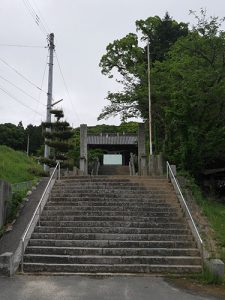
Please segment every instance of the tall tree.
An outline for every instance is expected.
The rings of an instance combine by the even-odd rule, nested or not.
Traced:
[[[136,22],[136,27],[141,37],[139,39],[137,34],[131,33],[124,37],[109,44],[106,49],[106,54],[102,56],[100,63],[102,73],[110,78],[116,77],[116,81],[122,85],[123,90],[118,92],[109,92],[107,98],[110,102],[110,105],[104,107],[103,111],[100,115],[98,119],[106,118],[119,113],[123,121],[131,117],[140,116],[144,118],[148,118],[148,87],[147,64],[147,58],[146,47],[140,46],[140,40],[145,41],[146,42],[149,38],[152,64],[157,60],[161,61],[165,59],[169,49],[181,36],[187,35],[188,31],[188,25],[184,23],[179,23],[173,20],[167,12],[163,19],[157,16],[149,18],[145,20],[140,20]],[[153,105],[157,107],[153,110],[155,112],[154,119],[157,120],[158,116],[157,103],[155,103],[153,94]]]
[[[205,11],[202,10],[200,16],[195,15],[197,20],[197,24],[186,37],[181,38],[171,49],[167,59],[161,62],[155,63],[153,70],[153,89],[158,101],[165,100],[163,109],[165,116],[166,151],[169,158],[183,168],[190,170],[193,174],[198,175],[201,169],[208,167],[217,167],[225,163],[225,97],[225,33],[220,30],[221,20],[216,17],[207,18]]]

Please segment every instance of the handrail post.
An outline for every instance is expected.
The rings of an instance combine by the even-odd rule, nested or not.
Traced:
[[[39,207],[39,214],[38,221],[38,225],[40,228],[40,223],[41,209],[41,204]]]
[[[167,174],[167,180],[170,181],[169,176],[169,165],[168,160],[166,164]]]
[[[59,162],[58,169],[58,180],[60,180],[60,173],[61,171],[60,164]]]
[[[22,238],[22,251],[21,255],[22,253],[21,264],[21,271],[23,274],[24,270],[23,266],[24,260],[24,241]]]

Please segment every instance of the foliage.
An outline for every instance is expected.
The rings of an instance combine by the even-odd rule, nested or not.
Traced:
[[[187,24],[175,22],[167,13],[163,20],[158,17],[151,17],[146,20],[137,21],[136,25],[143,41],[150,40],[151,64],[152,123],[153,135],[157,144],[153,147],[159,151],[164,151],[167,158],[181,168],[188,170],[196,177],[206,168],[216,168],[225,164],[225,98],[225,32],[220,29],[223,20],[216,17],[207,17],[206,11],[201,10],[199,17],[195,12],[191,12],[197,23],[189,31]],[[140,116],[144,119],[148,119],[148,90],[147,85],[148,81],[146,59],[146,49],[140,47],[137,35],[132,33],[108,45],[106,54],[102,58],[100,64],[103,73],[111,78],[119,74],[118,80],[124,88],[121,92],[109,93],[107,98],[111,104],[105,107],[99,118],[104,118],[120,113],[123,120],[132,116]]]
[[[115,93],[109,92],[107,98],[110,102],[110,105],[104,107],[103,112],[100,114],[99,119],[107,118],[116,114],[120,114],[123,121],[131,117],[139,117],[148,118],[148,87],[147,58],[146,47],[142,48],[139,44],[138,34],[131,33],[126,36],[109,44],[106,49],[107,52],[101,57],[100,65],[102,73],[110,78],[114,78],[116,73],[118,75],[116,81],[120,83],[123,87],[123,90]],[[140,20],[136,22],[137,31],[139,31],[142,41],[147,41],[148,38],[150,42],[151,59],[153,64],[157,60],[161,61],[165,59],[168,51],[178,38],[187,35],[188,31],[188,26],[184,23],[179,23],[173,20],[167,12],[163,19],[157,16],[149,18],[145,20]],[[157,103],[153,102],[154,109],[153,109],[155,121],[158,118]],[[152,98],[154,99],[154,94]]]
[[[0,178],[5,180],[9,182],[10,183],[17,183],[32,180],[38,177],[37,173],[34,174],[33,170],[35,169],[36,171],[41,173],[43,168],[39,165],[38,165],[36,161],[30,157],[27,157],[24,153],[17,151],[14,150],[6,146],[0,146]]]
[[[156,62],[153,69],[153,87],[157,101],[164,109],[164,120],[165,148],[168,158],[184,169],[189,169],[196,177],[202,169],[209,167],[218,167],[221,163],[225,163],[225,155],[224,151],[225,139],[225,108],[224,104],[225,84],[225,74],[224,70],[225,58],[224,48],[225,42],[225,34],[219,30],[219,24],[217,18],[213,17],[207,20],[203,10],[201,17],[198,17],[198,23],[188,35],[182,38],[172,47],[167,59],[162,62]],[[204,24],[204,31],[201,25]]]
[[[37,126],[35,126],[31,124],[29,124],[25,130],[26,140],[25,144],[26,146],[28,134],[29,136],[29,155],[38,155],[38,153],[41,149],[44,143],[44,140],[42,132],[42,127],[41,125]],[[43,151],[42,152],[43,154]]]
[[[22,190],[13,192],[12,199],[11,203],[10,201],[10,205],[9,209],[10,213],[7,219],[7,223],[11,223],[16,217],[16,216],[18,209],[19,205],[23,202],[24,197],[26,196],[27,190],[28,189],[26,189]]]
[[[17,126],[13,124],[10,123],[0,124],[0,143],[1,145],[5,145],[15,150],[26,151],[27,149],[27,140],[29,135],[29,154],[33,155],[37,154],[38,149],[40,149],[40,148],[43,143],[42,130],[41,126],[34,126],[30,124],[29,124],[25,130],[21,121]]]
[[[16,150],[26,150],[26,137],[25,132],[21,121],[18,125],[18,126],[15,125],[10,123],[0,124],[0,143],[1,145],[5,145],[12,148]]]
[[[42,163],[46,164],[51,167],[54,167],[59,160],[62,168],[72,168],[74,162],[69,161],[69,157],[68,153],[73,147],[70,141],[73,135],[72,128],[70,127],[68,122],[60,120],[64,115],[62,110],[55,109],[50,111],[55,117],[56,121],[51,123],[47,122],[43,123],[43,127],[47,129],[44,135],[46,139],[45,143],[49,146],[51,150],[50,157],[41,159]]]
[[[224,203],[217,202],[215,199],[207,198],[209,197],[204,196],[200,188],[196,183],[194,179],[189,175],[188,178],[188,186],[191,190],[194,198],[197,203],[202,210],[204,214],[207,218],[215,234],[215,238],[220,249],[220,257],[225,263],[225,253],[224,249],[225,245],[225,226],[224,222],[225,216],[225,207]]]

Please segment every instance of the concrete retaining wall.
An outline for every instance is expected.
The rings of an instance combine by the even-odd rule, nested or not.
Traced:
[[[5,181],[4,180],[0,180],[0,227],[1,227],[5,224],[8,213],[9,215],[10,203],[12,199],[12,192],[11,185]]]

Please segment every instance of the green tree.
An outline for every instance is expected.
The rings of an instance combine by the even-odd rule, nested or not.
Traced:
[[[205,11],[203,9],[200,16],[194,14],[197,20],[197,25],[193,27],[188,36],[182,38],[172,47],[167,59],[161,62],[156,62],[153,69],[153,88],[157,101],[164,104],[163,108],[164,114],[166,144],[165,150],[170,160],[175,162],[181,167],[189,170],[197,176],[201,170],[207,167],[217,167],[225,162],[225,93],[225,33],[220,30],[221,20],[216,17],[207,18]]]
[[[44,140],[42,132],[42,125],[36,126],[29,124],[25,130],[26,139],[29,135],[29,153],[32,155],[37,155],[39,152],[44,143]]]
[[[46,128],[51,129],[51,131],[45,131],[44,135],[46,139],[46,143],[51,149],[51,151],[49,159],[44,158],[43,157],[41,161],[49,166],[55,166],[57,161],[60,161],[62,168],[68,168],[73,166],[73,162],[69,162],[69,156],[68,154],[72,147],[70,141],[73,136],[73,132],[71,127],[70,127],[68,122],[60,120],[64,117],[64,112],[60,109],[51,110],[51,114],[55,116],[56,121],[51,123],[46,123],[48,122],[43,123],[43,127]]]
[[[26,151],[26,137],[24,129],[22,122],[19,122],[18,126],[15,125],[10,123],[0,124],[0,143],[1,145],[5,145],[14,149],[15,150]]]
[[[122,122],[123,121],[131,117],[137,117],[148,118],[148,87],[147,64],[147,58],[146,47],[139,46],[140,42],[137,34],[131,33],[126,36],[109,44],[106,49],[106,54],[102,56],[100,63],[102,73],[110,78],[116,77],[116,81],[120,83],[123,87],[122,91],[116,92],[109,92],[107,98],[110,102],[110,105],[104,107],[104,108],[98,119],[101,119],[120,114]],[[145,20],[140,20],[136,22],[136,27],[141,36],[140,40],[145,41],[150,40],[150,47],[152,62],[153,63],[158,60],[161,61],[165,59],[169,49],[181,36],[187,35],[188,31],[188,26],[184,23],[179,23],[173,20],[167,12],[163,19],[157,16],[149,18]],[[160,111],[153,95],[154,117],[155,121],[159,119]]]

